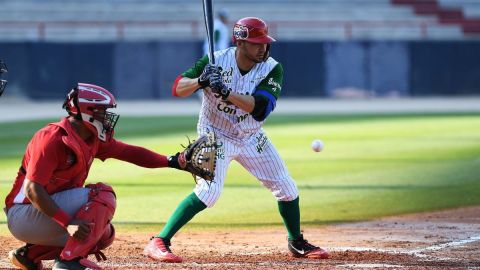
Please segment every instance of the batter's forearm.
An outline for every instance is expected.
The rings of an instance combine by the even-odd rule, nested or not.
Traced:
[[[179,80],[175,90],[176,96],[183,97],[188,97],[198,89],[200,88],[200,86],[197,78],[192,79],[184,77]]]
[[[232,92],[231,92],[226,100],[232,103],[244,111],[250,113],[253,111],[255,104],[255,100],[253,96],[249,95],[244,95]]]

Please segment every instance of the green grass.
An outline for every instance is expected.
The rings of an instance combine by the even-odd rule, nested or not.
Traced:
[[[480,204],[480,116],[471,114],[441,114],[435,115],[395,115],[291,116],[273,115],[264,128],[287,164],[300,189],[302,224],[309,226],[370,219],[382,216]],[[93,165],[89,178],[91,182],[104,181],[113,185],[118,195],[118,206],[114,221],[123,230],[146,230],[159,231],[177,205],[194,188],[193,180],[189,174],[171,169],[146,169],[115,160],[108,160],[103,163],[98,161]],[[236,163],[232,163],[222,196],[214,208],[205,211],[193,219],[187,228],[248,228],[274,226],[282,226],[273,195]],[[186,140],[184,134],[194,138],[196,118],[192,117],[166,117],[126,118],[120,120],[117,130],[117,138],[129,143],[141,145],[165,154],[175,153]],[[10,189],[25,147],[33,132],[49,121],[37,121],[0,124],[0,195],[3,199]],[[315,153],[309,148],[312,139],[323,139],[326,148],[320,153]],[[6,233],[5,216],[0,215],[1,232]]]

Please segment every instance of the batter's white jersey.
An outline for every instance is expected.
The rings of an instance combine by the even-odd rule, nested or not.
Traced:
[[[205,129],[203,127],[211,126],[215,127],[218,132],[234,140],[241,140],[251,136],[261,129],[263,122],[256,121],[249,113],[242,110],[229,102],[223,101],[215,96],[211,91],[204,91],[204,96],[198,124],[199,130]],[[267,76],[278,63],[277,61],[270,57],[266,62],[258,63],[246,74],[242,75],[239,70],[235,59],[236,47],[231,47],[227,49],[215,52],[215,63],[223,69],[222,74],[225,85],[233,92],[241,94],[252,95],[255,91],[257,87]]]
[[[222,100],[209,90],[205,90],[197,127],[199,135],[211,130],[215,132],[219,146],[217,153],[217,161],[214,180],[210,185],[204,179],[197,179],[198,183],[194,190],[199,199],[209,207],[213,206],[220,196],[229,164],[233,159],[238,162],[272,192],[276,199],[280,201],[292,201],[298,197],[297,187],[293,179],[291,178],[284,162],[262,129],[263,121],[257,121],[249,113],[242,110],[233,104]],[[283,72],[279,63],[271,57],[264,62],[258,63],[249,71],[245,74],[241,74],[235,59],[236,46],[227,49],[215,52],[216,65],[221,66],[224,83],[233,92],[248,95],[252,95],[258,91],[263,91],[273,98],[277,98],[281,90],[281,84]],[[199,76],[208,60],[206,55],[190,69],[181,75],[194,78]]]

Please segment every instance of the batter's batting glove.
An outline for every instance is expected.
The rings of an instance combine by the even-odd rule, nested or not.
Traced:
[[[221,68],[217,66],[209,64],[207,64],[204,69],[202,73],[198,79],[198,84],[202,87],[200,88],[205,88],[209,86],[210,84],[210,78],[212,74],[221,72]]]
[[[210,76],[210,87],[213,93],[214,93],[218,95],[223,99],[221,100],[226,100],[230,94],[231,90],[229,90],[225,84],[223,82],[223,76],[219,73],[215,73]]]

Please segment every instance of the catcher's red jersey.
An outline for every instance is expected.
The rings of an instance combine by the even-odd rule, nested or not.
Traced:
[[[86,143],[73,129],[67,118],[63,118],[60,122],[50,124],[38,131],[33,137],[28,145],[20,168],[12,189],[5,201],[7,208],[9,208],[16,203],[30,203],[26,197],[22,188],[25,178],[26,178],[43,186],[49,195],[65,190],[78,187],[82,187],[87,177],[92,162],[95,157],[104,160],[117,154],[124,150],[125,144],[112,139],[107,142],[102,142],[93,136],[90,143]]]

